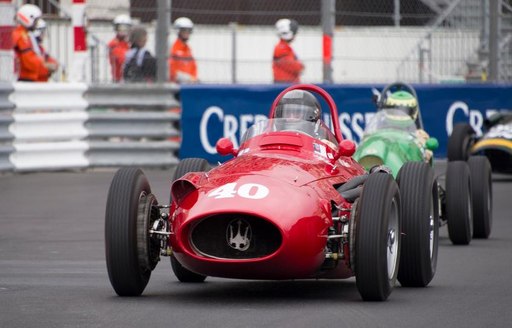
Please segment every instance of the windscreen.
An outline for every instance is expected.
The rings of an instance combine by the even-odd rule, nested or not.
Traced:
[[[364,133],[365,136],[384,130],[396,130],[406,132],[414,135],[417,129],[415,123],[410,116],[406,114],[400,110],[390,109],[386,109],[377,112],[372,119],[366,126]]]
[[[281,132],[295,132],[308,135],[316,139],[323,141],[327,140],[337,146],[337,141],[334,135],[324,122],[320,121],[312,122],[299,119],[270,119],[268,120],[263,120],[256,123],[248,129],[241,140],[241,144],[252,138],[266,133]]]

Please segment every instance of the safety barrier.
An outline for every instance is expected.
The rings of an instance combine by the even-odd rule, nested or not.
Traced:
[[[90,86],[80,83],[16,83],[12,85],[0,85],[0,103],[13,109],[0,117],[0,171],[32,171],[127,166],[152,166],[165,167],[179,163],[176,154],[180,147],[179,139],[181,134],[177,127],[180,119],[179,111],[169,111],[180,106],[175,96],[179,89],[174,85],[120,85]]]
[[[14,138],[13,134],[9,131],[9,127],[14,121],[11,113],[14,108],[14,104],[9,100],[9,96],[14,90],[12,84],[4,83],[0,83],[0,171],[8,171],[13,170],[14,166],[9,159],[10,155],[14,152],[14,148],[12,146],[12,142]]]
[[[180,106],[175,96],[179,91],[179,86],[172,84],[106,84],[104,85],[91,85],[88,89],[85,98],[91,108],[120,108],[143,109],[166,109]]]
[[[11,95],[11,101],[15,104],[16,112],[52,111],[83,111],[89,106],[83,95],[87,88],[87,84],[81,83],[39,83],[19,82],[14,84],[14,91]]]
[[[180,132],[174,127],[181,117],[178,113],[156,112],[117,112],[91,112],[85,126],[89,132],[89,140],[99,140],[90,142],[90,147],[88,154],[91,166],[125,166],[129,165],[150,166],[166,166],[175,164],[179,161],[174,154],[178,151],[180,146],[178,142],[168,140],[179,138]]]
[[[4,83],[0,83],[0,110],[10,110],[14,109],[14,105],[13,103],[9,101],[9,96],[14,90],[12,84]]]
[[[10,131],[15,137],[16,143],[29,142],[79,140],[87,137],[88,132],[85,128],[84,124],[88,117],[88,113],[84,112],[66,112],[30,113],[13,114],[14,121],[10,126]]]
[[[89,144],[85,141],[66,141],[64,142],[47,142],[14,144],[14,152],[10,155],[10,160],[14,166],[15,171],[29,171],[52,170],[68,169],[85,168],[89,166],[89,162],[85,155]]]
[[[116,166],[144,166],[163,167],[178,164],[178,159],[174,154],[180,147],[179,142],[167,141],[148,141],[146,142],[124,142],[120,143],[108,142],[90,142],[90,148],[87,154],[91,167]]]

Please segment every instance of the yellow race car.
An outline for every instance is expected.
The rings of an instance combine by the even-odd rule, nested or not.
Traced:
[[[496,113],[484,121],[484,134],[478,137],[472,127],[466,123],[462,123],[455,125],[452,133],[448,140],[448,146],[447,157],[449,161],[462,160],[466,160],[473,155],[484,155],[488,157],[491,163],[493,172],[508,173],[512,173],[512,112]]]

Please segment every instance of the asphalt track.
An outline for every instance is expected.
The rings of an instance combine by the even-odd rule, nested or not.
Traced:
[[[473,240],[470,246],[452,246],[447,237],[446,226],[441,229],[438,270],[429,287],[420,289],[396,287],[386,303],[366,303],[361,301],[353,279],[325,281],[249,281],[209,278],[202,284],[183,284],[176,280],[166,258],[157,266],[142,297],[132,298],[117,297],[109,283],[104,257],[104,215],[107,192],[114,171],[100,171],[0,175],[0,327],[203,327],[481,327],[512,327],[512,176],[500,176],[494,178],[494,224],[490,240]],[[173,170],[146,170],[154,192],[160,200],[168,199],[168,180]]]

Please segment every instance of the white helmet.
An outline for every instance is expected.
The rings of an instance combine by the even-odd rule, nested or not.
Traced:
[[[277,33],[280,38],[285,40],[288,41],[292,40],[298,30],[298,22],[294,20],[286,19],[281,19],[276,22],[275,26],[277,30]]]
[[[125,14],[121,14],[121,15],[116,16],[113,21],[113,24],[116,25],[127,25],[131,26],[132,25],[132,21],[130,17],[129,16]]]
[[[30,29],[30,28],[34,27],[34,25],[37,19],[39,19],[42,15],[42,13],[39,7],[35,5],[31,4],[25,4],[20,7],[18,11],[16,16],[19,23],[25,27]]]
[[[192,21],[189,18],[185,17],[179,17],[181,18],[177,18],[174,23],[174,28],[177,29],[193,29],[194,25]]]
[[[41,19],[37,20],[33,33],[36,38],[40,38],[44,32],[47,26],[47,25],[44,19],[40,18]]]

